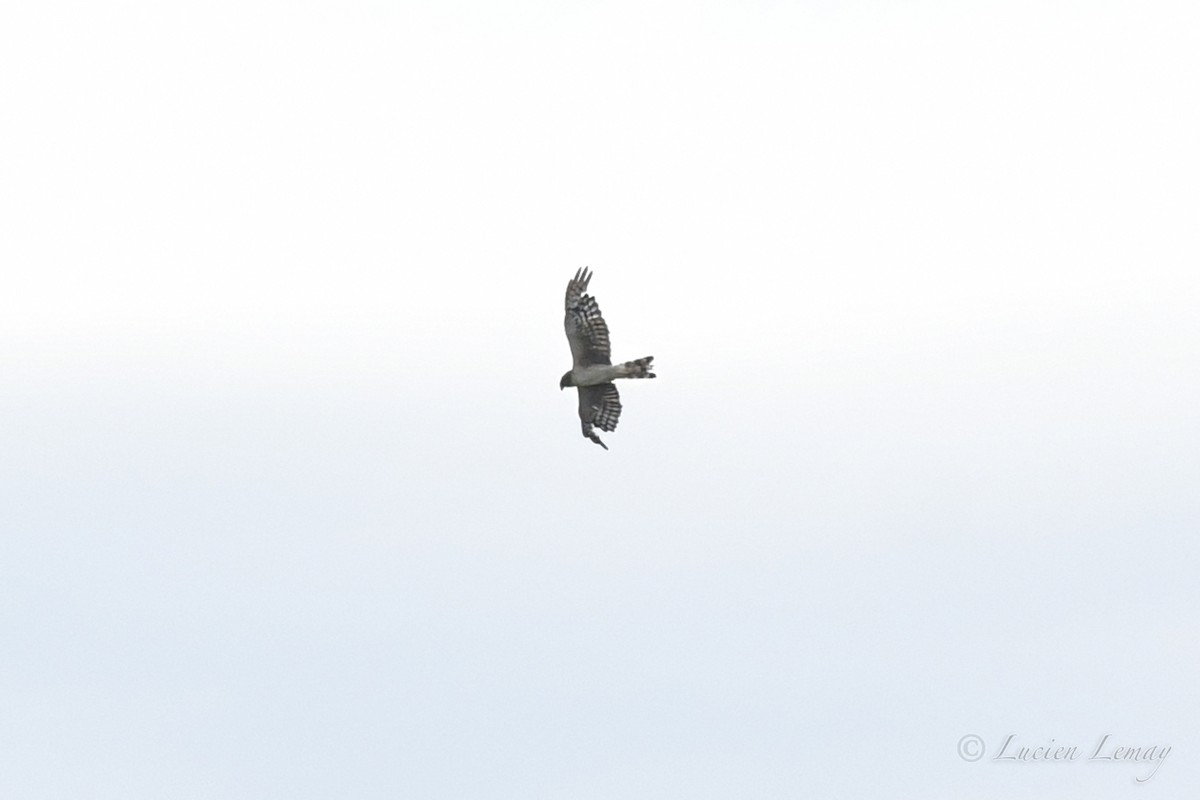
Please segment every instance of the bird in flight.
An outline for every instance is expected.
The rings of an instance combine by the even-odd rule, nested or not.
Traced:
[[[586,267],[577,271],[566,290],[564,327],[573,357],[573,368],[561,377],[560,390],[572,385],[578,389],[579,409],[583,435],[607,450],[594,428],[610,433],[615,430],[622,408],[618,391],[613,381],[619,378],[654,378],[653,355],[612,366],[608,329],[595,299],[585,293],[592,275]]]

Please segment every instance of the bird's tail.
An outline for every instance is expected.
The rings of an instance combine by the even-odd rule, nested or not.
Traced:
[[[651,371],[654,367],[653,362],[653,356],[650,356],[626,362],[620,365],[623,374],[622,377],[635,378],[656,378],[655,373]]]

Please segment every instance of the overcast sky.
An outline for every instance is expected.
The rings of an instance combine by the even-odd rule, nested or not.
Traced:
[[[305,800],[309,798],[1167,798],[1200,787],[1200,415],[1200,13],[1194,3],[1126,2],[156,3],[16,2],[0,13],[0,796],[18,798]],[[570,360],[561,320],[565,283],[587,264],[619,360],[655,355],[660,379],[621,385],[626,410],[606,452],[580,437],[575,396],[556,387]],[[1016,746],[1077,746],[1076,760],[1034,764],[995,760],[1010,733]],[[1157,764],[1090,760],[1102,747],[1172,748]]]

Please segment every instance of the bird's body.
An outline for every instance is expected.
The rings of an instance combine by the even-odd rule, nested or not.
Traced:
[[[579,387],[595,386],[603,383],[608,383],[617,378],[622,377],[620,367],[609,365],[589,365],[573,368],[570,373],[572,386]]]
[[[654,378],[652,356],[615,365],[611,363],[608,329],[594,298],[585,293],[592,274],[585,268],[578,271],[568,285],[566,293],[564,326],[573,357],[573,368],[560,379],[560,389],[570,386],[577,387],[579,395],[579,412],[583,435],[602,447],[608,449],[595,432],[594,428],[609,432],[615,430],[622,408],[618,391],[611,381],[626,378]]]
[[[578,387],[593,386],[610,382],[615,379],[638,377],[655,377],[655,375],[645,375],[637,374],[637,361],[618,365],[588,365],[572,369],[570,373],[571,377],[571,385]]]

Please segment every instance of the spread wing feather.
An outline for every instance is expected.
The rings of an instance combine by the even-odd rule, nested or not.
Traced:
[[[607,432],[615,431],[622,409],[618,390],[611,382],[594,386],[578,387],[579,401],[579,413],[581,420],[583,435],[608,450],[593,429],[594,428]]]
[[[571,349],[575,367],[599,364],[611,365],[611,346],[608,329],[595,299],[585,293],[592,274],[586,267],[576,273],[566,289],[564,327]]]

